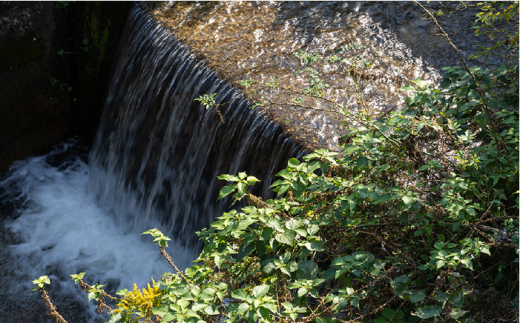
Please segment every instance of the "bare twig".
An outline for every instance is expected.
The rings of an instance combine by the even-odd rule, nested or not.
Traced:
[[[57,308],[56,307],[51,301],[48,295],[48,294],[44,288],[40,288],[41,295],[43,299],[44,303],[48,308],[49,309],[47,313],[50,316],[58,323],[67,323],[67,321],[57,312]]]

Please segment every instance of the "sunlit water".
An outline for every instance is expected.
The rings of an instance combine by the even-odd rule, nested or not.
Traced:
[[[32,280],[43,275],[49,275],[53,285],[59,285],[58,298],[71,294],[66,299],[70,300],[79,297],[87,304],[86,293],[72,282],[68,275],[87,271],[86,281],[91,284],[98,282],[104,284],[113,292],[123,288],[131,289],[133,283],[137,283],[138,287],[143,287],[153,278],[157,280],[162,273],[171,271],[165,259],[160,259],[159,251],[152,241],[151,237],[140,236],[140,232],[136,232],[115,224],[113,215],[109,215],[97,206],[92,193],[88,189],[89,167],[85,162],[85,154],[75,152],[75,143],[69,142],[61,145],[48,155],[31,158],[15,163],[6,176],[0,180],[0,201],[3,207],[2,254],[2,286],[11,285],[11,295],[6,295],[14,300],[24,300],[30,303],[42,301],[36,292],[31,292]],[[194,257],[194,253],[176,247],[168,249],[178,267],[185,268]],[[12,313],[5,322],[16,322],[18,313]],[[66,302],[58,305],[58,310],[68,311]],[[15,264],[16,270],[4,268],[9,264]],[[100,316],[92,315],[89,321],[93,321]]]

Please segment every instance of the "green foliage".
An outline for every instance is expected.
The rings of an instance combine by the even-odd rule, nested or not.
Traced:
[[[232,182],[235,184],[228,185],[223,187],[220,192],[217,200],[219,200],[234,192],[236,193],[232,195],[233,201],[232,205],[237,201],[241,199],[246,193],[248,187],[253,185],[260,180],[253,176],[247,176],[247,173],[242,172],[237,175],[239,176],[226,175],[222,175],[217,177],[222,180],[227,180],[228,182]]]
[[[39,289],[43,289],[45,284],[49,284],[51,283],[49,277],[45,275],[46,276],[41,276],[37,279],[33,280],[33,284],[37,285],[38,286],[31,289],[34,291]]]
[[[208,109],[216,105],[215,98],[215,97],[217,94],[218,93],[215,93],[211,94],[204,94],[193,100],[198,101],[200,101],[202,105],[204,105],[206,109]]]
[[[154,238],[153,242],[160,247],[168,247],[168,242],[166,241],[171,241],[171,239],[163,235],[163,233],[157,229],[151,229],[141,233],[144,234],[150,234]]]

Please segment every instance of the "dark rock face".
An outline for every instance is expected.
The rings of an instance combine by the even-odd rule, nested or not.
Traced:
[[[59,18],[52,2],[1,2],[0,7],[0,82],[1,86],[0,91],[0,173],[6,170],[14,161],[32,155],[44,153],[71,133],[71,93],[67,91],[69,77],[65,63],[57,54],[62,46],[59,41],[60,33],[67,32],[62,28],[66,23],[65,19]]]
[[[14,161],[33,155],[43,154],[72,134],[78,134],[91,146],[99,121],[110,75],[110,69],[131,3],[127,2],[87,2],[69,3],[66,7],[52,2],[0,2],[0,173],[5,172]],[[84,44],[86,38],[88,45]]]

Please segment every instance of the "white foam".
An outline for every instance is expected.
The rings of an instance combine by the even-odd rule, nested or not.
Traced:
[[[47,164],[43,156],[29,159],[14,165],[8,178],[0,182],[0,186],[9,189],[18,189],[22,193],[17,197],[29,202],[27,207],[16,220],[7,223],[6,227],[23,237],[24,243],[11,246],[11,254],[25,269],[28,276],[34,279],[44,275],[49,275],[48,270],[58,271],[68,275],[87,271],[88,283],[93,284],[97,282],[103,284],[109,280],[120,281],[118,289],[126,288],[131,290],[133,282],[137,284],[140,289],[153,279],[158,280],[162,274],[171,270],[166,260],[160,258],[159,249],[153,244],[151,236],[140,236],[139,232],[128,231],[116,226],[112,216],[107,214],[97,206],[93,197],[86,192],[90,168],[79,158],[63,171]],[[178,266],[185,269],[194,255],[182,248],[169,246],[168,251]],[[71,280],[59,282],[67,290],[83,293]],[[21,284],[31,284],[30,280]],[[51,280],[59,278],[50,276]]]

